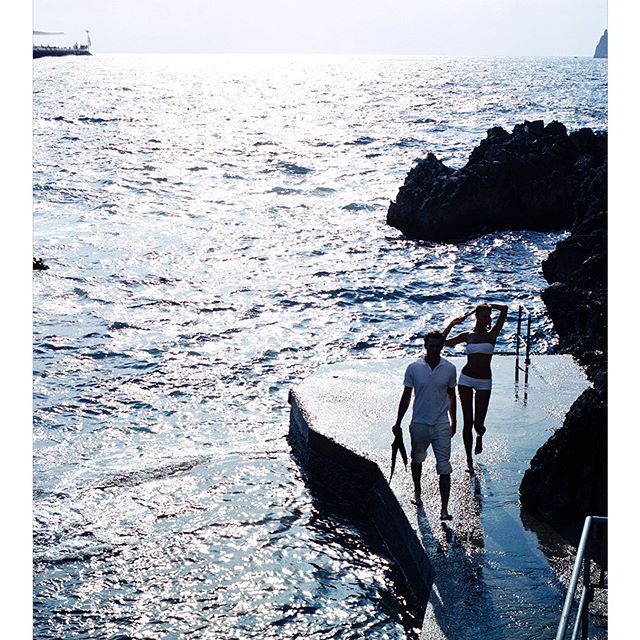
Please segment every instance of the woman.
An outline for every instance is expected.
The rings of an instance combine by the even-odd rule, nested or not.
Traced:
[[[460,324],[468,317],[475,313],[475,326],[472,331],[462,333],[445,341],[445,346],[451,346],[462,343],[466,343],[467,362],[459,375],[458,384],[459,395],[463,414],[463,439],[467,460],[467,472],[474,474],[472,451],[473,437],[472,428],[476,431],[475,455],[482,453],[482,438],[486,431],[485,422],[491,391],[491,370],[490,365],[496,341],[506,319],[508,307],[506,305],[482,303],[472,311],[451,321],[443,332],[445,339],[453,327]],[[491,309],[499,310],[500,314],[494,326],[491,327]]]

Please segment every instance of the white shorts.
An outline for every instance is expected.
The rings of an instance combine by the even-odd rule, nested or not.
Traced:
[[[446,475],[452,473],[452,467],[450,463],[451,445],[451,428],[449,422],[432,425],[411,422],[409,429],[411,440],[411,461],[417,463],[422,463],[426,459],[428,446],[431,445],[433,450],[436,461],[436,471],[438,475]]]
[[[459,373],[458,386],[463,386],[470,387],[476,390],[490,391],[492,387],[492,378],[481,379],[468,376],[463,373]]]

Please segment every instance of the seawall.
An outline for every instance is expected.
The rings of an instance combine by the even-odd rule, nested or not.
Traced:
[[[545,637],[558,621],[565,587],[564,582],[574,560],[566,544],[548,526],[520,510],[518,485],[533,453],[561,424],[568,407],[589,384],[571,356],[533,356],[528,386],[514,382],[515,358],[507,355],[494,357],[494,389],[487,419],[488,430],[483,454],[477,458],[477,475],[473,479],[466,475],[460,425],[452,444],[453,471],[450,510],[455,518],[450,524],[439,521],[439,497],[433,459],[430,453],[422,471],[424,506],[418,509],[411,503],[412,481],[399,458],[393,480],[389,481],[392,428],[400,396],[404,370],[413,358],[356,361],[325,366],[295,386],[290,393],[290,441],[297,458],[309,476],[368,512],[388,551],[404,574],[423,638],[479,638],[488,639]],[[409,452],[408,417],[404,421],[405,444]],[[464,361],[459,355],[450,358],[459,370]]]

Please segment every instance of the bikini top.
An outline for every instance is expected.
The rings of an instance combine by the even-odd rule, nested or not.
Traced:
[[[467,343],[465,350],[466,354],[483,354],[492,355],[494,350],[494,344],[487,342],[482,342],[480,343]]]

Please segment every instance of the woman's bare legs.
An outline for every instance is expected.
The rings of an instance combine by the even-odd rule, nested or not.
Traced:
[[[476,443],[474,453],[478,454],[482,453],[482,437],[486,431],[485,420],[488,408],[491,392],[490,390],[476,390],[475,397],[475,413],[474,428],[476,432]]]
[[[473,389],[464,385],[458,385],[459,394],[463,417],[463,441],[465,449],[467,461],[467,469],[469,473],[474,474],[472,452],[473,436]]]

